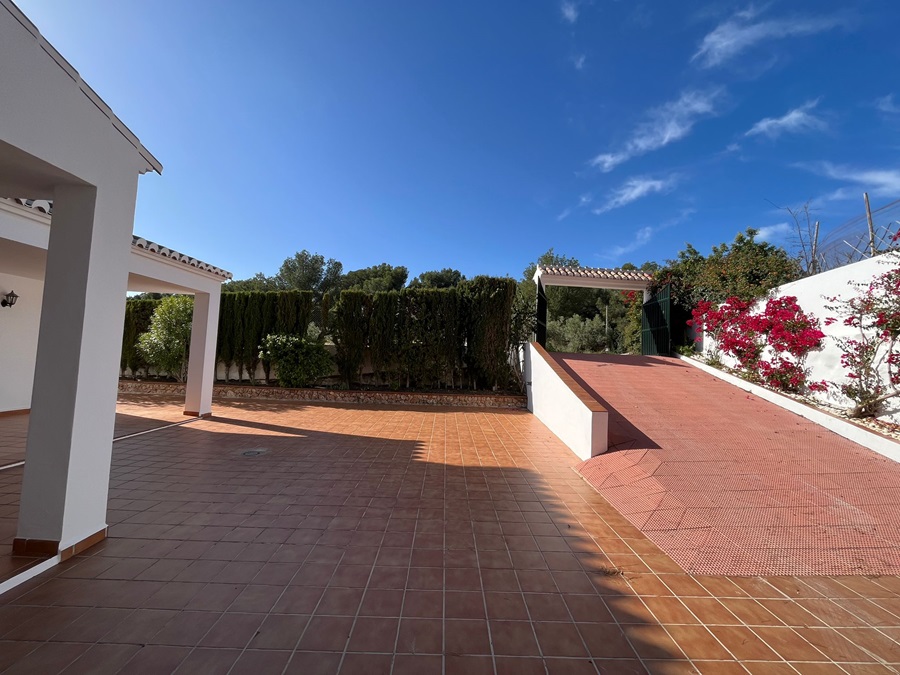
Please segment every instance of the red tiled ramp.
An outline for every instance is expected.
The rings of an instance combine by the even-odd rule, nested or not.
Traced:
[[[657,357],[555,354],[556,358],[610,410],[610,452],[579,464],[578,470],[611,504],[689,572],[699,574],[766,575],[795,574],[900,574],[900,465],[676,359]]]

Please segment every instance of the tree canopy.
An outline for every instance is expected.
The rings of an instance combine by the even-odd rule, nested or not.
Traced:
[[[409,288],[446,288],[455,287],[465,280],[465,276],[458,270],[450,268],[445,268],[440,270],[427,271],[420,274],[409,283]]]

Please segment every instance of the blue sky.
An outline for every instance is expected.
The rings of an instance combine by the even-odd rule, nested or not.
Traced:
[[[762,229],[773,242],[787,242],[786,214],[771,205],[799,205],[812,198],[825,232],[862,212],[862,191],[868,190],[875,207],[900,197],[900,40],[900,4],[887,0],[772,2],[768,3],[511,0],[432,2],[385,0],[224,1],[16,0],[21,8],[164,165],[163,175],[141,178],[135,232],[228,269],[238,278],[276,271],[283,259],[301,248],[339,259],[348,270],[386,262],[418,272],[452,266],[467,274],[518,275],[550,246],[593,267],[671,258],[689,241],[703,252],[749,226]]]

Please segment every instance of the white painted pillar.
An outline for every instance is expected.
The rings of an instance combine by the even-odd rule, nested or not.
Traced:
[[[14,551],[50,553],[55,546],[65,557],[105,537],[107,502],[128,265],[137,186],[137,173],[118,176],[102,186],[66,185],[56,186],[46,269],[23,484]]]
[[[215,375],[217,335],[219,312],[220,294],[218,290],[213,293],[205,293],[197,292],[194,297],[194,305],[184,414],[192,416],[205,416],[211,414],[212,397]]]

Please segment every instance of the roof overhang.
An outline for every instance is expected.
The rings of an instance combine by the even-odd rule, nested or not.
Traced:
[[[609,269],[577,267],[544,267],[538,266],[533,278],[535,283],[544,286],[556,286],[619,290],[646,290],[652,281],[652,274],[635,270]]]
[[[106,103],[81,77],[77,70],[56,50],[12,0],[0,0],[0,13],[6,12],[33,37],[43,52],[47,55],[100,114],[104,116],[118,133],[134,147],[141,159],[140,174],[152,171],[161,174],[163,168],[161,162],[142,144],[138,138],[119,118]],[[46,86],[42,82],[34,86]]]
[[[129,291],[177,293],[213,292],[224,282],[231,278],[231,273],[199,260],[133,235],[129,261]],[[25,278],[43,279],[46,261],[46,252],[49,246],[51,216],[49,212],[51,203],[43,201],[0,199],[0,240],[5,244],[0,250],[0,270]]]

